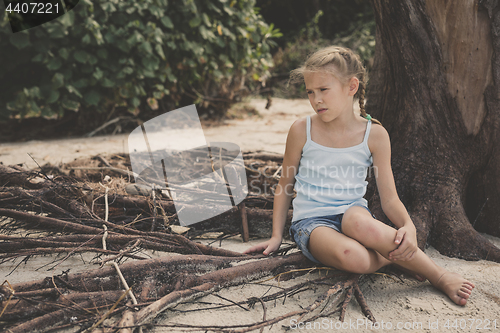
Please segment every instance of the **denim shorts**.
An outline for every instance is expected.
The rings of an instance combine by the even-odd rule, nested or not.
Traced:
[[[305,218],[292,223],[289,232],[291,237],[296,243],[298,247],[307,258],[312,261],[316,263],[321,263],[315,259],[309,251],[308,246],[310,235],[315,228],[322,226],[328,227],[342,233],[341,225],[342,219],[344,214],[333,215],[316,217]],[[375,218],[371,212],[368,208],[363,206],[365,208],[369,211],[371,215]]]

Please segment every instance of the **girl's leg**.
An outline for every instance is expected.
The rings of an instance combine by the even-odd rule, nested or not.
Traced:
[[[314,257],[323,264],[342,270],[360,274],[373,273],[382,267],[391,263],[390,261],[386,259],[374,250],[368,249],[357,241],[328,227],[317,227],[311,233],[309,241],[309,250]]]
[[[348,236],[356,240],[367,248],[372,249],[376,251],[386,258],[388,258],[389,253],[399,246],[393,242],[397,233],[395,229],[373,218],[367,210],[362,207],[351,207],[344,215],[342,222],[342,231]],[[391,261],[394,263],[407,269],[411,270],[428,279],[430,283],[447,294],[456,304],[465,305],[474,285],[459,275],[448,271],[443,268],[438,266],[422,251],[418,249],[413,258],[408,261]]]

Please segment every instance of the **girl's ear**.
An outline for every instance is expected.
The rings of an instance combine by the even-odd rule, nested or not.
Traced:
[[[349,82],[348,84],[349,86],[349,96],[354,96],[358,90],[359,86],[359,79],[355,77],[352,77]]]

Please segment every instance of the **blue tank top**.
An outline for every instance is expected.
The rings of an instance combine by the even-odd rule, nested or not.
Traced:
[[[344,148],[332,148],[321,145],[311,140],[311,119],[308,115],[306,128],[307,134],[307,140],[303,148],[298,171],[296,175],[294,188],[297,194],[293,202],[293,222],[306,218],[312,217],[342,214],[352,206],[367,206],[367,201],[363,197],[366,192],[367,181],[366,180],[368,167],[372,164],[372,157],[368,145],[368,139],[371,127],[371,121],[368,121],[363,142],[355,146]]]

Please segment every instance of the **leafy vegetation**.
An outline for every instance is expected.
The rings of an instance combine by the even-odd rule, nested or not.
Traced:
[[[144,109],[166,111],[173,109],[180,104],[196,103],[205,111],[212,113],[224,113],[230,104],[244,96],[253,85],[259,84],[266,79],[273,64],[270,49],[275,43],[272,39],[282,35],[273,26],[265,23],[254,7],[255,0],[101,0],[97,1],[81,0],[75,8],[62,17],[37,27],[14,34],[10,30],[5,12],[0,12],[0,90],[0,117],[4,118],[35,116],[60,117],[69,111],[111,111],[118,107],[135,114]]]
[[[257,0],[257,4],[261,9],[262,16],[269,22],[273,22],[282,31],[288,32],[284,37],[277,41],[280,47],[274,54],[275,67],[273,71],[273,93],[275,97],[294,98],[305,98],[304,86],[288,86],[288,80],[289,72],[301,65],[308,55],[320,48],[331,45],[339,45],[351,48],[360,55],[369,71],[373,61],[375,45],[375,23],[373,11],[369,2],[365,0],[313,0],[305,4],[299,0]],[[283,8],[283,11],[278,11],[277,8]]]

